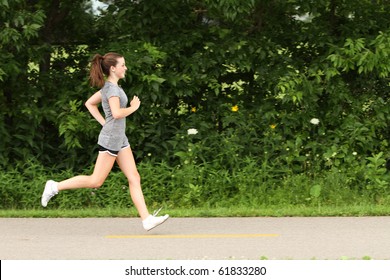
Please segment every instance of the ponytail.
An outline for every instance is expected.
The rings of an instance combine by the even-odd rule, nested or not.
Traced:
[[[99,54],[94,55],[91,62],[90,77],[90,84],[94,87],[98,87],[100,88],[104,86],[105,81],[104,76],[109,76],[110,74],[110,70],[111,66],[116,66],[117,64],[117,60],[123,56],[120,55],[116,53],[108,53],[103,56]]]

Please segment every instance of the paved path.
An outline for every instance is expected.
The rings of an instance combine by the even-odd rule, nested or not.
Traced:
[[[148,233],[143,230],[139,219],[131,218],[15,218],[0,218],[0,259],[7,260],[35,259],[106,260],[135,260],[139,259],[154,260],[184,260],[189,259],[202,260],[245,259],[257,260],[264,258],[275,260],[297,260],[324,259],[335,260],[344,258],[353,259],[361,259],[367,256],[373,259],[390,260],[390,217],[334,217],[300,218],[171,218],[164,224]]]

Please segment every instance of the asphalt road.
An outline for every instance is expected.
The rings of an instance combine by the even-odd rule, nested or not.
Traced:
[[[390,260],[390,217],[326,217],[304,218],[264,218],[171,218],[163,225],[149,232],[143,230],[139,219],[131,218],[0,218],[0,259],[5,260],[223,260],[227,259],[242,260],[257,260],[261,259],[278,260],[332,260],[369,258],[379,260]]]

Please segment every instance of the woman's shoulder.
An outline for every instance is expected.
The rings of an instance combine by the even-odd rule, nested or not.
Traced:
[[[120,90],[120,88],[116,85],[112,83],[108,82],[105,82],[105,83],[101,90],[102,95],[111,96],[119,96]]]

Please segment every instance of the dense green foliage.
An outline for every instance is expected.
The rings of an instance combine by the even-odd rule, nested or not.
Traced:
[[[313,201],[331,204],[364,195],[378,203],[388,202],[390,180],[385,165],[389,158],[390,122],[389,92],[390,88],[390,3],[386,1],[323,0],[319,1],[303,0],[241,0],[103,1],[109,5],[99,16],[92,14],[90,1],[2,0],[0,5],[0,163],[3,178],[19,172],[27,178],[26,166],[45,166],[42,174],[53,172],[83,172],[90,167],[96,156],[96,141],[100,126],[89,114],[82,104],[94,91],[87,84],[88,61],[95,52],[117,51],[125,56],[129,72],[122,85],[129,96],[139,95],[142,102],[141,108],[128,119],[128,135],[141,170],[146,197],[157,204],[166,200],[171,206],[188,207],[204,203],[212,205],[246,203],[255,205],[280,203],[297,204]],[[5,198],[11,185],[4,185],[7,180],[1,180],[2,207],[12,207],[21,202],[17,197]],[[31,188],[35,196],[40,195],[41,189]],[[283,193],[286,201],[281,200],[279,193]],[[79,202],[88,205],[83,199]]]
[[[309,178],[304,174],[291,175],[282,179],[272,178],[266,171],[267,167],[259,168],[255,162],[247,161],[245,167],[232,171],[213,168],[209,165],[172,167],[165,163],[141,162],[138,167],[143,177],[144,193],[149,208],[156,209],[162,206],[166,209],[209,209],[208,216],[215,209],[229,209],[222,211],[224,216],[238,212],[247,215],[270,215],[270,212],[275,211],[274,215],[286,215],[286,210],[290,210],[292,215],[314,215],[304,210],[311,209],[318,214],[342,214],[351,215],[355,214],[366,215],[374,213],[384,214],[390,202],[390,196],[378,196],[370,189],[357,187],[355,182],[351,181],[350,174],[341,173],[335,170],[322,173],[314,178]],[[71,170],[60,172],[56,170],[49,171],[44,167],[32,162],[28,162],[10,171],[0,174],[2,185],[0,192],[1,209],[41,209],[40,200],[42,188],[47,178],[63,179],[74,175]],[[82,189],[75,191],[62,192],[50,201],[49,209],[70,209],[77,210],[88,208],[128,209],[132,205],[126,180],[123,174],[115,170],[108,178],[103,187],[97,190],[93,189]],[[85,169],[85,173],[91,172],[91,169]],[[328,210],[334,206],[334,212]]]

